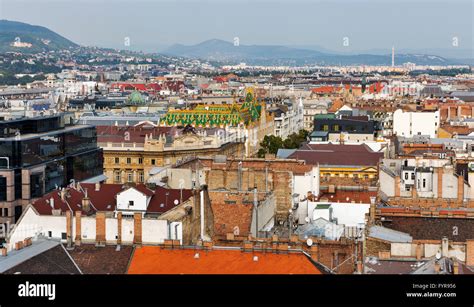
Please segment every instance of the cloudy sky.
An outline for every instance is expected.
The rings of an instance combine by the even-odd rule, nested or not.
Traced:
[[[213,38],[231,41],[238,36],[241,44],[263,44],[295,46],[312,48],[317,46],[336,51],[371,51],[390,50],[393,44],[397,50],[443,50],[447,52],[471,52],[473,48],[473,34],[474,0],[314,0],[154,0],[0,0],[0,18],[44,26],[80,44],[119,48],[123,47],[125,37],[130,37],[131,47],[138,50],[159,51],[175,43],[194,44]],[[344,38],[348,38],[349,46],[343,46]],[[454,39],[458,41],[458,46],[453,46]]]

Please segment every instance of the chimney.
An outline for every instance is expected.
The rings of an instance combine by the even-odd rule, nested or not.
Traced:
[[[96,182],[95,185],[95,191],[100,191],[101,184],[99,183],[101,182]]]
[[[456,259],[453,258],[453,273],[454,275],[458,275],[459,273],[459,265]]]
[[[474,266],[474,240],[470,239],[469,239],[467,240],[466,241],[466,265],[469,266]]]
[[[63,187],[60,191],[61,200],[64,202],[66,201],[66,189],[64,188]]]
[[[90,199],[87,194],[87,188],[85,191],[85,195],[83,199],[82,200],[82,210],[85,212],[89,212],[90,210]]]
[[[440,272],[440,264],[438,260],[435,260],[434,267],[435,274],[439,274]]]
[[[54,209],[54,199],[52,196],[49,201],[51,208]]]
[[[416,258],[417,260],[421,260],[423,256],[423,245],[419,243],[416,246]]]
[[[443,237],[442,242],[441,251],[442,257],[448,257],[449,245],[449,241],[447,237]]]

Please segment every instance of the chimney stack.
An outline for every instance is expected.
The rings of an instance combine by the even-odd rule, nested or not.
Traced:
[[[441,250],[442,257],[448,257],[449,249],[449,241],[447,237],[443,237],[442,241],[442,245]]]
[[[456,259],[453,258],[453,273],[454,275],[458,275],[459,273],[459,265]]]
[[[52,196],[49,201],[51,208],[54,209],[54,199]]]
[[[98,183],[95,183],[95,191],[100,191],[101,186],[100,182],[96,182]]]
[[[435,274],[439,274],[440,272],[440,264],[438,260],[435,260],[434,268]]]
[[[61,200],[64,202],[66,201],[66,189],[64,188],[63,187],[60,191]]]
[[[87,188],[85,191],[85,195],[83,199],[82,200],[82,210],[85,212],[89,212],[90,210],[90,199],[87,194]]]

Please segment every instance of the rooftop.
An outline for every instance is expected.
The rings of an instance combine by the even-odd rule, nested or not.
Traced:
[[[80,246],[75,246],[73,250],[68,252],[84,274],[125,274],[127,270],[127,267],[133,252],[133,247],[124,245],[120,246],[120,250],[117,250],[116,246],[97,247],[91,244],[83,244]]]
[[[300,252],[282,254],[257,252],[249,253],[243,252],[239,249],[225,249],[208,251],[192,249],[165,249],[161,247],[144,246],[135,250],[128,272],[130,274],[322,274],[320,270],[311,262],[307,256]]]
[[[304,160],[308,164],[313,165],[317,164],[324,165],[340,165],[363,166],[374,166],[378,164],[379,159],[383,158],[383,153],[376,152],[372,151],[366,144],[358,145],[330,144],[306,144],[301,149],[297,150],[287,158],[292,159]]]

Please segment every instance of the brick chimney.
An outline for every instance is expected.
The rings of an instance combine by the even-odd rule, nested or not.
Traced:
[[[75,245],[80,246],[81,244],[81,238],[82,234],[81,229],[81,211],[76,211],[75,214],[76,232],[75,241]]]
[[[421,260],[423,256],[423,245],[419,243],[418,243],[416,247],[416,258],[417,260]]]
[[[122,242],[122,212],[118,212],[117,215],[117,245],[120,245]]]
[[[96,246],[104,246],[106,242],[106,219],[105,212],[97,212],[96,215]]]
[[[474,239],[470,239],[466,240],[466,265],[469,266],[474,266]]]
[[[142,243],[142,214],[140,213],[134,213],[134,235],[133,244],[141,245]]]
[[[458,178],[458,184],[457,197],[457,201],[459,202],[463,202],[464,196],[464,177],[461,175],[459,175]]]
[[[60,196],[62,201],[65,202],[66,200],[66,189],[64,188],[63,187],[60,191]]]

